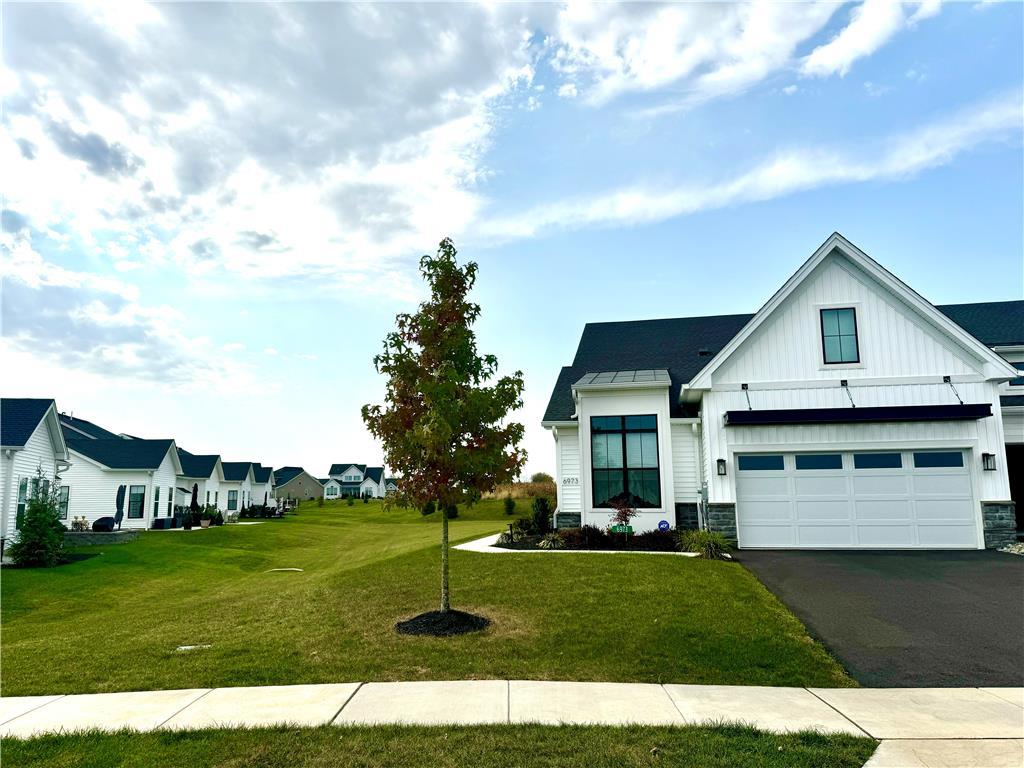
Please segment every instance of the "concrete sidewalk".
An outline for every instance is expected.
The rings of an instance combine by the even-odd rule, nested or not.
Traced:
[[[676,725],[739,722],[770,732],[813,730],[873,737],[884,742],[868,765],[877,768],[900,766],[1021,766],[1024,755],[1024,688],[896,689],[819,689],[697,685],[482,680],[425,682],[361,683],[228,688],[0,698],[0,737],[26,738],[45,733],[90,729],[181,730],[221,727],[256,727],[283,724],[308,726],[389,724],[454,725],[519,723],[627,725]]]

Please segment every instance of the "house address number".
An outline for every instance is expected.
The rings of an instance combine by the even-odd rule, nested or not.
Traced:
[[[568,476],[562,478],[562,485],[568,485],[579,486],[579,477],[572,477]]]

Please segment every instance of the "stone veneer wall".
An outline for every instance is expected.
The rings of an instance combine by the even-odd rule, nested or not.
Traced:
[[[581,524],[581,513],[573,513],[555,512],[555,529],[568,528],[578,528]]]
[[[722,533],[730,541],[735,544],[738,540],[737,535],[736,506],[731,503],[709,503],[707,509],[707,524],[710,531]]]
[[[984,541],[985,547],[989,549],[995,549],[1004,547],[1016,542],[1016,522],[1015,505],[1014,501],[992,502],[986,502],[982,501]]]

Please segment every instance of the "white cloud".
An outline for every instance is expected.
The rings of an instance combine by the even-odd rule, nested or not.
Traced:
[[[272,356],[276,356],[279,354],[277,349],[273,347],[267,347],[263,350],[266,355]]]
[[[952,161],[955,156],[985,142],[1010,140],[1019,141],[1022,128],[1021,93],[1016,91],[964,109],[948,117],[873,145],[851,149],[819,148],[785,150],[730,179],[708,183],[686,184],[659,189],[636,185],[595,196],[547,202],[516,215],[491,219],[480,226],[479,236],[493,240],[533,237],[549,231],[575,229],[592,226],[627,226],[658,221],[737,204],[767,200],[830,185],[859,182],[897,180]]]
[[[239,351],[245,348],[244,344],[240,342],[230,342],[222,345],[222,349],[225,351]]]
[[[798,86],[792,84],[784,87],[782,90],[787,95],[792,95],[798,91]]]
[[[560,97],[568,99],[573,99],[577,97],[578,93],[577,86],[571,82],[561,84],[557,92]]]
[[[816,48],[803,60],[801,70],[804,75],[822,77],[847,74],[854,62],[875,52],[899,31],[939,12],[941,3],[935,0],[926,0],[921,3],[902,3],[891,0],[867,0],[852,10],[849,23],[831,41]],[[908,17],[905,12],[905,6],[911,7],[913,13]]]
[[[559,12],[553,64],[561,73],[582,87],[586,102],[599,105],[628,92],[650,92],[670,86],[685,93],[683,99],[658,111],[668,111],[711,98],[738,93],[789,63],[797,46],[820,30],[835,11],[836,5],[828,2],[798,4],[776,3],[629,5],[624,7],[601,4],[571,4]]]

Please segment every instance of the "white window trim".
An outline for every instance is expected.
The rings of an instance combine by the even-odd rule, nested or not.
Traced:
[[[814,304],[813,308],[816,317],[815,324],[817,331],[816,347],[819,362],[818,371],[855,370],[866,368],[866,353],[862,342],[864,335],[862,322],[864,318],[861,301],[839,302]],[[821,310],[834,309],[854,309],[857,347],[858,351],[859,363],[824,363],[824,352],[822,318]]]

